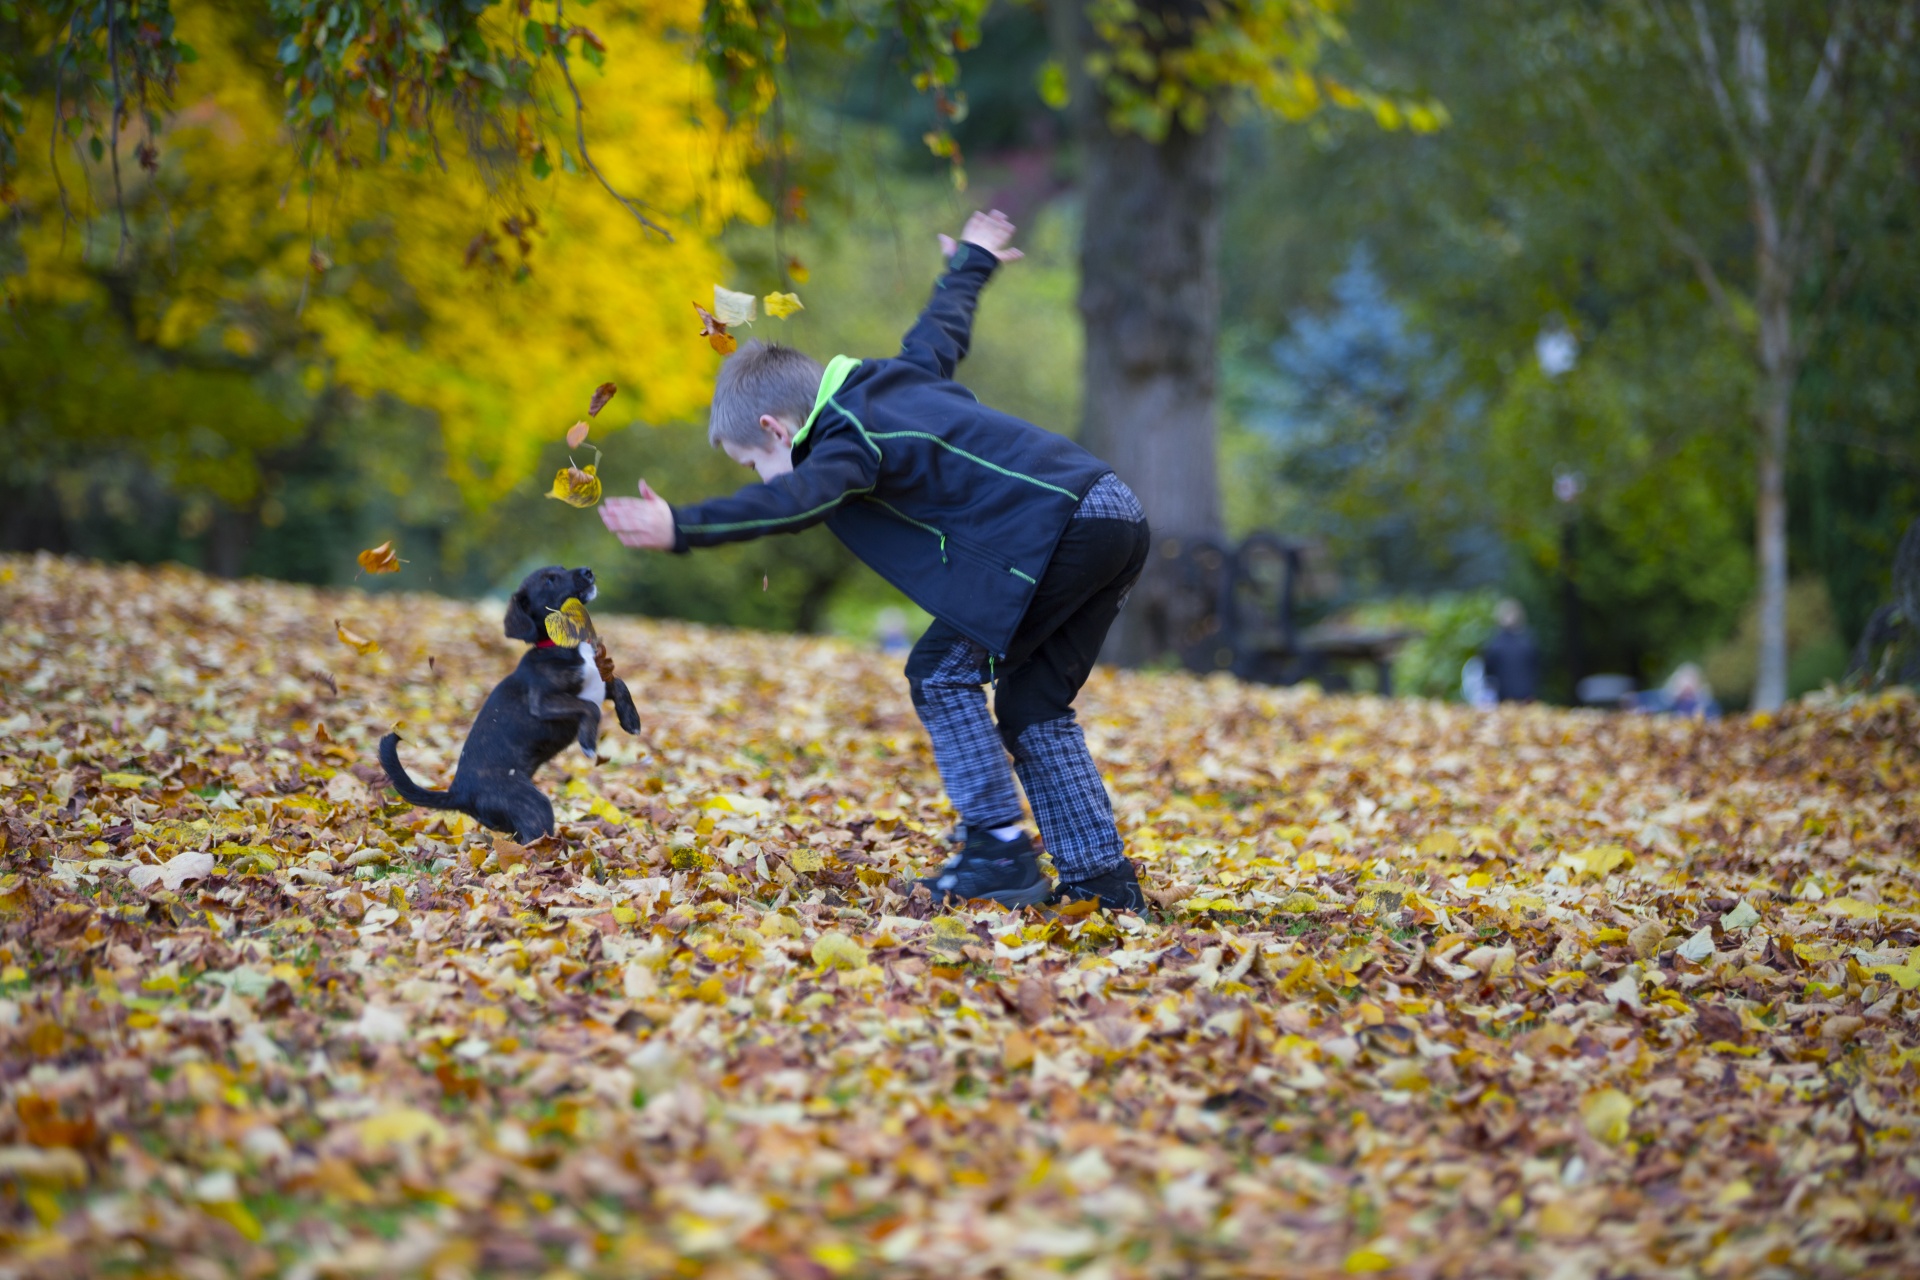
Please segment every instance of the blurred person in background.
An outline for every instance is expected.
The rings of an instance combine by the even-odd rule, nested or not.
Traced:
[[[1719,718],[1721,711],[1699,666],[1693,663],[1684,663],[1675,670],[1662,687],[1640,694],[1637,701],[1638,709],[1653,714],[1666,714],[1712,720]]]
[[[1539,648],[1525,621],[1525,613],[1518,601],[1508,598],[1500,601],[1495,609],[1496,631],[1479,654],[1485,685],[1500,703],[1534,701],[1538,695],[1541,665]]]

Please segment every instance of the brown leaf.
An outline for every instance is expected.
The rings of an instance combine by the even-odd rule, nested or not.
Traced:
[[[615,383],[608,381],[598,385],[591,396],[588,411],[588,417],[596,416],[616,394],[618,389]]]
[[[401,564],[391,540],[358,553],[357,560],[362,570],[370,574],[381,574],[397,572]]]
[[[587,440],[591,426],[588,421],[582,420],[573,425],[567,432],[565,438],[569,449],[578,449]]]
[[[1016,989],[1015,1002],[1021,1017],[1030,1024],[1039,1023],[1052,1015],[1055,1007],[1055,997],[1051,984],[1034,977],[1026,977],[1021,980]]]
[[[706,337],[713,349],[723,356],[733,353],[737,348],[737,341],[728,331],[728,326],[719,320],[715,314],[696,302],[692,304],[700,316],[702,323],[701,336]]]

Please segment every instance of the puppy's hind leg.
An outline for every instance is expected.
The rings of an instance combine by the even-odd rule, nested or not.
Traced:
[[[474,816],[490,829],[512,833],[515,839],[524,844],[554,833],[556,824],[551,802],[528,780],[513,780],[490,787],[477,804]]]

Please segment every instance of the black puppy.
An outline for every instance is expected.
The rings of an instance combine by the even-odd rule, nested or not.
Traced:
[[[522,843],[550,834],[556,829],[552,805],[531,781],[535,771],[575,741],[590,758],[596,758],[602,701],[612,699],[620,725],[631,734],[640,730],[639,716],[624,680],[603,678],[591,643],[562,647],[547,636],[544,620],[571,598],[589,602],[597,592],[591,569],[548,566],[530,573],[510,599],[504,622],[506,636],[532,643],[516,670],[493,689],[476,719],[461,752],[453,783],[445,792],[422,788],[407,774],[398,756],[399,735],[390,732],[379,744],[379,757],[391,784],[403,799],[417,806],[463,812],[492,830],[512,833]]]

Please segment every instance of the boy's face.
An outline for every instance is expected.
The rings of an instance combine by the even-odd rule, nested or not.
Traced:
[[[732,460],[755,470],[763,482],[792,472],[791,445],[798,428],[796,424],[772,415],[762,415],[760,425],[766,441],[760,446],[746,446],[723,440],[721,447]]]

